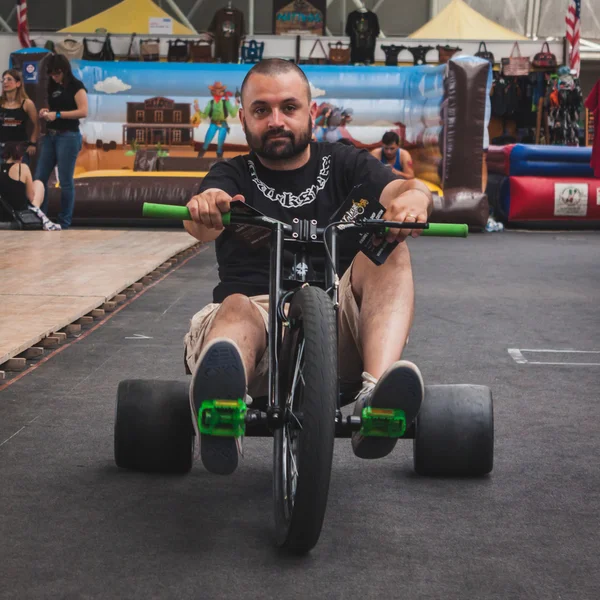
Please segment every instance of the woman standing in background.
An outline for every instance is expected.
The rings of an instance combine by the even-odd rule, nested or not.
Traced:
[[[26,156],[35,156],[39,129],[39,123],[36,108],[32,100],[28,96],[25,90],[21,73],[15,69],[9,69],[2,74],[2,94],[0,98],[0,146],[4,147],[5,143],[19,143],[26,149]]]
[[[82,146],[82,137],[79,127],[79,120],[88,116],[88,100],[86,88],[80,80],[74,77],[69,60],[64,55],[52,55],[48,61],[47,68],[49,77],[48,88],[49,108],[41,108],[39,117],[47,122],[47,131],[42,140],[35,179],[41,181],[46,189],[42,211],[47,214],[48,205],[47,182],[55,166],[58,166],[58,174],[61,191],[61,210],[57,219],[63,229],[67,229],[71,224],[75,201],[74,186],[74,174],[76,161]]]

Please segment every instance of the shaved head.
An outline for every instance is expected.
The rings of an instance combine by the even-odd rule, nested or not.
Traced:
[[[295,73],[300,77],[305,87],[309,105],[311,101],[311,94],[309,81],[303,71],[294,63],[287,60],[276,58],[265,59],[256,64],[249,70],[244,79],[241,88],[242,106],[245,106],[244,97],[244,93],[247,87],[247,84],[251,77],[259,74],[271,77],[276,77],[279,75],[290,73]]]

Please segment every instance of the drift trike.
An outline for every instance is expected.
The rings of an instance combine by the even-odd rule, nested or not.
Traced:
[[[413,439],[414,469],[418,474],[433,476],[482,476],[493,470],[493,408],[490,388],[478,385],[428,385],[418,417],[408,428],[403,411],[365,408],[360,416],[343,416],[341,408],[355,400],[339,391],[337,332],[338,284],[337,267],[340,236],[354,235],[359,245],[384,234],[387,228],[421,228],[424,236],[468,237],[467,225],[398,223],[381,220],[382,211],[370,214],[378,218],[367,218],[364,201],[354,202],[346,214],[321,229],[316,222],[296,219],[289,225],[267,217],[241,202],[232,202],[230,212],[224,215],[224,224],[254,242],[270,244],[270,298],[268,344],[269,372],[269,397],[253,399],[249,407],[243,397],[237,400],[215,398],[202,404],[198,417],[200,435],[235,436],[269,436],[274,438],[273,484],[276,544],[297,553],[309,552],[319,539],[326,510],[335,437],[348,439],[355,430],[363,435]],[[181,381],[127,380],[119,384],[114,435],[115,460],[118,467],[146,471],[184,473],[192,468],[195,436],[189,402],[189,384]],[[144,216],[174,219],[190,219],[187,207],[144,204]],[[320,253],[326,266],[319,274],[311,268],[312,258]],[[293,262],[293,268],[284,267],[284,249]]]

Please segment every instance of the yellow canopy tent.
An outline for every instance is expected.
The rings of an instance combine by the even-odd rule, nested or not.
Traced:
[[[470,7],[462,0],[452,0],[452,2],[430,21],[408,36],[412,38],[425,39],[472,40],[482,40],[486,41],[501,40],[528,40],[528,38],[510,30],[485,17]]]
[[[65,33],[93,33],[100,29],[115,34],[127,34],[131,33],[144,34],[149,34],[149,21],[151,17],[162,18],[172,18],[168,14],[150,0],[124,0],[115,6],[85,20],[61,30]],[[193,31],[176,20],[172,19],[173,34],[180,35],[194,35]]]

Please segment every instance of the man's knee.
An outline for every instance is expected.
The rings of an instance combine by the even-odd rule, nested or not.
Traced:
[[[255,322],[262,327],[263,321],[258,309],[248,297],[242,294],[232,294],[224,299],[217,310],[216,319],[222,319],[228,322]]]

